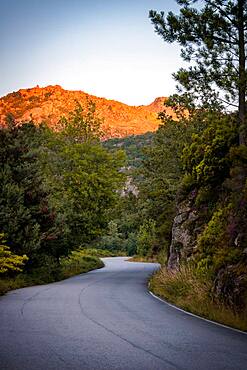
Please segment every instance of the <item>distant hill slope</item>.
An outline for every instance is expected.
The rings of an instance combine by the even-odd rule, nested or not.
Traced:
[[[141,135],[133,135],[123,138],[112,138],[108,140],[104,141],[103,146],[113,151],[120,149],[125,150],[127,157],[127,167],[137,168],[141,165],[141,161],[145,159],[145,154],[143,150],[146,147],[151,145],[154,134],[151,131]]]
[[[90,95],[82,91],[73,91],[65,90],[61,87],[57,85],[55,86],[48,86],[43,88],[37,87],[17,91],[0,98],[0,124],[4,125],[6,114],[11,113],[15,118],[19,122],[30,120],[32,118],[35,122],[40,123],[44,121],[51,127],[55,129],[61,116],[67,116],[69,112],[74,110],[76,102],[77,101],[85,108],[89,99],[95,102],[98,115],[104,119],[104,128],[107,133],[107,137],[124,137],[130,135],[142,134],[146,132],[152,132],[156,130],[159,124],[157,117],[157,113],[164,110],[164,102],[166,98],[157,98],[152,104],[145,106],[131,106],[115,101]]]

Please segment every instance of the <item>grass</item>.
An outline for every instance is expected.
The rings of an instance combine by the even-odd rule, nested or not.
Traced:
[[[20,273],[17,275],[10,277],[0,277],[0,296],[11,290],[29,286],[45,284],[65,279],[78,274],[85,273],[89,271],[103,267],[104,263],[100,259],[99,257],[90,255],[86,255],[84,251],[77,250],[71,253],[70,257],[62,258],[59,265],[53,262],[47,263],[40,267],[32,271],[32,273]]]
[[[126,256],[126,252],[117,251],[117,252],[112,251],[105,249],[90,248],[86,248],[80,250],[82,254],[93,256],[102,257],[109,257]]]
[[[247,331],[247,312],[235,312],[230,308],[225,306],[217,300],[213,299],[210,293],[211,291],[211,282],[198,277],[190,266],[185,266],[178,272],[174,272],[168,271],[166,267],[162,267],[158,272],[153,275],[150,281],[150,289],[154,294],[185,310],[208,319],[245,331]]]
[[[157,254],[149,256],[145,256],[135,255],[130,257],[129,262],[140,262],[155,263],[159,263],[162,265],[166,265],[167,261],[167,253],[163,252],[165,251],[161,251]]]
[[[62,276],[62,280],[63,279],[76,275],[100,268],[104,266],[104,263],[98,258],[100,257],[90,255],[86,255],[80,251],[75,251],[68,257],[63,259],[61,263]]]
[[[134,262],[151,263],[157,263],[157,258],[155,257],[145,257],[136,255],[134,256],[129,258],[128,261],[129,262]]]

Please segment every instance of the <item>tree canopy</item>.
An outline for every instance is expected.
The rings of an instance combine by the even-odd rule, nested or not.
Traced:
[[[246,116],[246,57],[247,35],[247,2],[243,0],[205,0],[201,2],[197,0],[177,0],[180,10],[179,14],[159,12],[151,10],[149,15],[157,33],[168,43],[178,42],[181,46],[181,55],[184,60],[190,63],[189,69],[182,68],[174,74],[175,80],[179,83],[178,90],[182,94],[182,99],[191,105],[201,106],[205,108],[216,109],[228,106],[238,109],[239,123],[239,144],[245,144],[247,139],[245,120]]]
[[[101,145],[99,138],[101,121],[97,116],[94,105],[90,103],[88,109],[84,112],[79,105],[68,119],[63,119],[64,128],[63,132],[53,132],[44,125],[37,126],[32,122],[24,122],[18,125],[13,118],[9,116],[6,127],[0,130],[0,161],[1,165],[0,176],[0,230],[5,234],[7,245],[13,253],[20,256],[24,254],[28,256],[27,268],[32,268],[43,264],[47,256],[51,259],[58,261],[61,256],[66,256],[72,250],[89,243],[100,235],[107,226],[109,219],[108,210],[112,207],[119,197],[117,190],[120,188],[125,176],[119,169],[124,165],[124,156],[122,152],[111,153]],[[2,253],[9,254],[9,250],[5,248]]]

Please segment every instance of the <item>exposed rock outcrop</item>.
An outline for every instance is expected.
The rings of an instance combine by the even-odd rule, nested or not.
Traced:
[[[38,86],[30,89],[21,89],[17,91],[0,98],[0,125],[4,125],[6,114],[11,113],[18,123],[32,119],[38,124],[44,121],[54,130],[58,130],[58,122],[62,116],[68,116],[69,112],[73,111],[78,101],[85,109],[89,100],[93,101],[96,105],[96,109],[99,117],[104,119],[103,129],[106,133],[105,138],[116,137],[124,137],[130,135],[142,134],[149,131],[152,132],[158,128],[159,122],[157,118],[157,113],[165,109],[164,104],[165,98],[157,98],[152,104],[145,106],[131,106],[115,101],[90,95],[82,91],[68,91],[57,85],[55,86],[49,86],[42,88]],[[167,114],[173,115],[172,110],[166,107]]]
[[[212,277],[211,294],[217,302],[221,302],[237,311],[245,310],[247,306],[247,248],[242,249],[241,255],[235,253],[238,257],[238,261],[234,263],[234,258],[228,260],[231,256],[230,251],[241,251],[243,233],[239,233],[233,240],[233,244],[228,246],[223,246],[225,253],[221,252],[222,259],[225,255],[230,257],[226,257],[223,264],[221,260],[221,266],[218,270],[214,265]],[[172,233],[172,238],[170,246],[170,253],[168,261],[168,269],[177,271],[183,261],[188,261],[200,248],[199,241],[203,232],[206,230],[208,223],[200,214],[200,209],[195,204],[196,192],[191,192],[186,200],[180,201],[177,205],[177,212],[173,222]],[[215,244],[215,249],[214,253],[219,255],[221,246]]]
[[[195,234],[190,231],[194,226],[196,219],[197,221],[198,216],[193,206],[193,196],[192,196],[177,205],[177,213],[174,219],[172,230],[172,239],[170,247],[170,253],[168,263],[168,269],[178,269],[179,265],[181,259],[188,259],[192,254],[195,247],[195,243],[196,239]]]
[[[238,263],[240,264],[226,266],[225,268],[220,269],[214,282],[213,292],[215,297],[216,296],[218,300],[222,301],[233,308],[241,309],[242,307],[246,307],[247,303],[247,284],[246,263]]]

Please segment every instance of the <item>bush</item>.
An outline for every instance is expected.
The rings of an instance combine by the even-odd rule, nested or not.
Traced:
[[[72,276],[90,271],[94,269],[100,268],[104,266],[104,263],[96,256],[85,255],[85,251],[78,250],[73,252],[69,257],[62,258],[59,264],[54,258],[50,257],[44,255],[42,259],[42,266],[32,270],[32,272],[19,274],[14,277],[6,277],[0,278],[0,295],[5,293],[10,290],[34,285],[45,284],[65,279]]]
[[[5,274],[11,272],[18,272],[22,271],[22,268],[27,260],[28,262],[28,258],[26,255],[20,256],[12,253],[9,247],[1,243],[5,243],[4,237],[4,233],[0,234],[0,274]]]
[[[61,276],[63,279],[95,269],[99,268],[104,266],[104,264],[98,257],[94,256],[85,255],[78,250],[71,253],[71,254],[68,258],[64,258],[61,263]]]
[[[137,254],[140,256],[144,257],[149,255],[150,256],[152,255],[153,249],[155,242],[156,238],[155,233],[155,223],[153,220],[149,219],[144,222],[140,227],[137,237]]]

